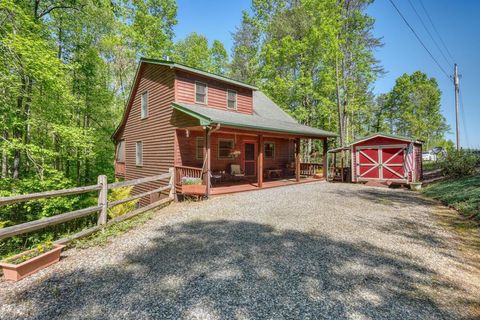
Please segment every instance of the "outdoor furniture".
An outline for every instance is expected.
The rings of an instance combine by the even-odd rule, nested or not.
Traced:
[[[222,181],[224,177],[225,173],[225,171],[218,171],[216,172],[212,172],[211,175],[211,183],[212,185]]]
[[[241,179],[245,178],[245,173],[242,172],[240,166],[241,165],[235,164],[231,164],[230,167],[230,175],[235,179]]]
[[[278,169],[267,169],[266,172],[266,177],[270,179],[274,177],[279,178],[281,178],[283,171],[284,170],[280,169],[276,168]]]

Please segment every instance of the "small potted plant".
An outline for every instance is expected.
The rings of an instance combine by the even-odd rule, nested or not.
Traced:
[[[189,177],[183,177],[182,180],[182,193],[185,194],[198,195],[202,195],[206,194],[206,185],[201,184],[203,183],[201,178]]]
[[[315,174],[314,174],[313,178],[318,179],[322,179],[323,177],[323,168],[318,168],[320,169],[317,169]]]
[[[36,248],[8,258],[0,262],[0,267],[2,267],[5,279],[16,281],[20,280],[46,267],[59,261],[61,250],[66,246],[54,244],[51,242],[46,242],[48,243],[38,245]]]

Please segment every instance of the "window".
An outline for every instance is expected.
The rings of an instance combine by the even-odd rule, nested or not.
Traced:
[[[219,139],[218,144],[218,158],[221,159],[231,159],[232,157],[231,152],[233,148],[234,144],[233,140],[225,139]]]
[[[229,109],[236,110],[237,108],[237,92],[233,90],[227,90],[227,108]]]
[[[272,142],[267,142],[265,143],[264,144],[264,156],[265,158],[269,158],[273,159],[275,156],[275,144]]]
[[[196,159],[198,160],[202,160],[203,158],[204,138],[202,137],[197,137],[196,140]]]
[[[208,90],[207,85],[208,84],[200,82],[196,81],[195,84],[195,101],[196,103],[207,104],[207,94]]]
[[[143,142],[141,141],[137,141],[135,147],[136,145],[136,165],[138,166],[142,166],[143,164]]]
[[[120,140],[117,145],[117,149],[116,160],[117,162],[122,163],[125,161],[125,144],[124,140]]]
[[[148,92],[144,92],[141,97],[141,117],[142,119],[148,117]]]

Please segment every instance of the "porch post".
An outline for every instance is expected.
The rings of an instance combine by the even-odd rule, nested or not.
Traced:
[[[327,159],[328,153],[327,155],[328,149],[328,145],[327,138],[324,138],[323,141],[323,176],[326,180],[327,178],[327,169],[328,171],[327,164]]]
[[[295,171],[296,181],[299,182],[300,180],[300,138],[297,138],[295,141],[295,149],[296,147],[295,156]]]
[[[205,128],[204,147],[204,156],[205,166],[203,179],[206,186],[206,195],[204,195],[208,198],[210,194],[210,180],[211,160],[210,139],[209,128],[207,127]]]
[[[261,188],[263,187],[263,167],[264,153],[263,155],[264,149],[264,144],[263,135],[258,135],[258,146],[257,161],[258,165],[257,172],[257,179],[258,187]]]

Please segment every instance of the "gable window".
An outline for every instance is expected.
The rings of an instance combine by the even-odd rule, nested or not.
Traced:
[[[148,117],[148,92],[144,92],[141,97],[141,117],[142,119]]]
[[[203,157],[204,149],[203,151],[204,145],[204,138],[202,137],[197,137],[196,140],[196,159],[198,160],[202,160],[203,158]]]
[[[264,157],[267,158],[273,159],[275,156],[275,144],[272,142],[268,142],[264,143]]]
[[[196,103],[207,104],[207,97],[208,89],[207,84],[202,82],[196,81],[195,84],[195,101]]]
[[[234,141],[230,139],[219,139],[218,144],[218,158],[221,159],[230,159],[232,158],[231,151],[232,150],[234,145]]]
[[[122,163],[125,161],[125,144],[124,140],[120,140],[117,145],[117,149],[116,160],[117,162]]]
[[[237,108],[237,92],[234,90],[227,90],[227,108],[232,110],[236,110]]]
[[[138,166],[142,166],[143,164],[143,143],[142,141],[138,141],[135,143],[136,155],[136,165]]]

